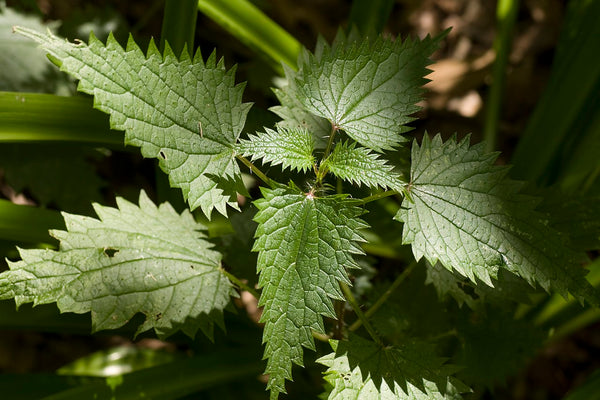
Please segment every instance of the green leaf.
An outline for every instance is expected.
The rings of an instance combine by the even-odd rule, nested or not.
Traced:
[[[586,256],[568,247],[568,240],[555,231],[535,208],[538,202],[536,198],[518,193],[523,185],[506,177],[508,168],[493,165],[497,155],[484,153],[481,143],[469,148],[468,137],[458,143],[454,137],[443,144],[439,134],[432,141],[426,134],[420,147],[415,141],[412,150],[411,181],[409,185],[409,193],[395,218],[404,222],[403,243],[412,245],[413,252],[417,260],[424,256],[433,265],[439,260],[446,268],[455,270],[475,282],[476,278],[493,287],[491,279],[496,277],[499,269],[503,268],[520,276],[533,286],[536,282],[547,291],[553,289],[565,296],[570,292],[581,301],[586,300],[595,305],[600,303],[598,292],[586,281],[580,263]]]
[[[433,266],[426,262],[427,268],[427,276],[425,284],[431,284],[435,287],[438,297],[442,300],[449,295],[455,299],[460,308],[465,303],[472,309],[476,306],[476,301],[472,296],[463,290],[465,283],[461,276],[445,268],[438,263]]]
[[[163,16],[160,45],[163,50],[167,41],[176,54],[180,54],[184,49],[192,54],[194,47],[194,41],[198,11],[198,2],[195,0],[186,0],[182,1],[166,1],[163,10]]]
[[[544,193],[544,200],[540,205],[540,210],[548,215],[552,226],[569,237],[572,246],[582,250],[595,250],[600,249],[600,195],[584,195],[570,196],[558,190]]]
[[[514,308],[507,310],[489,307],[485,307],[479,312],[459,314],[459,318],[455,323],[455,328],[461,344],[456,355],[456,363],[465,367],[459,374],[460,378],[475,385],[484,385],[488,387],[505,383],[507,378],[524,368],[525,364],[529,358],[533,357],[548,335],[546,331],[537,326],[528,319],[516,319],[514,315]]]
[[[29,242],[53,243],[54,241],[48,234],[48,229],[55,227],[59,227],[63,225],[63,221],[59,212],[43,208],[24,205],[18,205],[4,199],[0,199],[0,239],[3,240]]]
[[[280,392],[285,392],[285,379],[292,380],[292,363],[303,365],[302,346],[314,350],[315,346],[310,329],[320,333],[324,333],[322,316],[336,318],[331,299],[344,299],[338,282],[350,283],[345,268],[359,268],[351,255],[363,253],[357,242],[364,241],[358,231],[366,226],[358,217],[362,212],[355,202],[342,196],[317,197],[300,192],[297,188],[282,188],[262,189],[264,198],[254,202],[259,210],[254,220],[259,223],[253,251],[259,251],[257,267],[260,273],[259,286],[263,288],[259,303],[264,309],[261,321],[265,323],[263,340],[266,344],[264,356],[268,359],[265,373],[270,375],[268,386],[271,391],[271,398],[275,400]]]
[[[400,175],[393,171],[393,167],[389,164],[377,154],[372,152],[368,149],[346,141],[344,142],[339,142],[331,154],[323,163],[321,168],[326,168],[335,175],[340,178],[351,182],[359,186],[363,184],[371,188],[379,187],[400,190],[404,182],[400,179]]]
[[[514,307],[514,303],[531,304],[531,297],[537,292],[527,282],[516,275],[504,269],[499,269],[497,278],[494,281],[494,288],[484,284],[479,284],[475,285],[466,278],[455,271],[448,270],[439,263],[434,266],[427,265],[427,275],[426,284],[432,283],[435,288],[440,299],[442,300],[448,295],[454,298],[460,308],[465,303],[472,309],[477,309],[486,304],[492,304],[510,308]]]
[[[425,284],[426,276],[425,265],[417,265],[391,294],[386,300],[385,305],[377,309],[370,319],[375,330],[381,335],[385,342],[394,345],[401,345],[414,338],[444,336],[455,327],[453,318],[459,310],[454,302],[441,302],[433,286]],[[369,292],[364,301],[368,308],[378,301],[382,294],[391,288],[392,282],[387,281],[381,282],[375,281],[373,290]]]
[[[256,359],[256,354],[233,350],[225,350],[183,359],[117,376],[106,379],[100,379],[89,377],[84,380],[76,376],[70,376],[68,380],[56,388],[53,393],[44,393],[49,397],[42,397],[55,400],[72,400],[87,399],[110,400],[114,399],[125,400],[153,399],[174,400],[189,397],[196,397],[203,396],[198,393],[219,385],[237,385],[245,379],[254,379],[261,371],[261,362]],[[20,382],[21,387],[17,388],[2,379],[3,373],[0,378],[3,389],[7,387],[14,390],[17,395],[11,398],[19,399],[25,383],[17,377],[12,377]],[[38,383],[37,375],[29,374],[30,382]],[[39,399],[43,396],[37,396],[32,395],[26,399]],[[27,388],[26,392],[32,390]]]
[[[68,97],[44,94],[9,92],[0,92],[0,144],[8,143],[37,142],[59,142],[80,143],[89,145],[121,149],[123,148],[123,141],[122,132],[113,131],[109,130],[108,116],[92,108],[92,103],[87,96],[76,96]]]
[[[304,109],[302,105],[298,100],[287,92],[290,90],[289,85],[279,89],[273,89],[273,90],[281,105],[271,107],[270,110],[283,119],[277,123],[278,127],[290,129],[305,129],[312,134],[315,148],[320,149],[325,149],[327,145],[327,141],[328,137],[331,133],[331,124],[328,120],[310,113]],[[294,73],[290,71],[289,74]]]
[[[600,47],[600,26],[597,22],[600,14],[600,3],[596,1],[580,0],[568,2],[564,22],[553,62],[553,67],[543,94],[541,95],[534,111],[514,150],[512,161],[514,165],[511,175],[519,179],[527,179],[541,185],[545,185],[559,181],[564,188],[575,191],[585,188],[587,179],[598,177],[598,153],[600,146],[600,69],[596,67],[597,55],[596,49]]]
[[[366,38],[359,42],[352,42],[340,31],[331,48],[321,37],[314,55],[305,50],[300,56],[298,73],[286,71],[290,87],[289,92],[308,112],[327,119],[336,127],[343,129],[349,136],[364,146],[379,151],[392,149],[402,142],[407,140],[400,135],[411,128],[403,126],[415,119],[409,116],[420,109],[415,103],[420,102],[423,91],[421,87],[427,80],[423,77],[428,74],[429,55],[435,50],[442,35],[434,39],[427,37],[423,41],[415,40],[395,41],[379,37],[374,40]]]
[[[461,399],[460,393],[469,390],[465,385],[450,376],[457,370],[449,365],[445,365],[443,359],[436,356],[431,346],[423,343],[407,342],[399,347],[381,347],[370,341],[352,334],[348,341],[330,341],[334,352],[316,361],[328,367],[324,377],[333,387],[328,399],[406,399]]]
[[[197,3],[199,10],[225,29],[231,34],[245,44],[256,51],[260,55],[265,56],[274,70],[280,72],[282,62],[293,67],[301,46],[300,42],[263,12],[250,0],[205,0]]]
[[[82,385],[102,384],[103,379],[99,378],[83,377],[75,377],[61,376],[51,373],[15,373],[5,372],[0,375],[0,385],[4,397],[13,399],[26,400],[37,400],[50,398],[57,393],[69,390]],[[99,400],[104,400],[100,397],[95,397]]]
[[[349,27],[356,26],[360,32],[367,34],[373,32],[379,33],[382,32],[391,14],[395,1],[393,0],[353,0],[350,12],[348,24]]]
[[[146,316],[145,322],[138,327],[137,334],[153,328],[160,337],[165,337],[180,329],[192,337],[200,329],[211,338],[214,323],[222,324],[222,312],[234,292],[228,280],[220,271],[220,254],[211,250],[212,246],[198,230],[204,228],[186,211],[179,216],[167,202],[157,208],[142,191],[139,207],[117,197],[118,209],[97,205],[93,206],[101,220],[63,213],[68,231],[51,231],[52,236],[60,241],[60,250],[20,250],[22,261],[9,262],[10,270],[0,274],[0,299],[15,298],[17,305],[30,302],[41,304],[56,302],[61,312],[85,313],[92,310],[92,331],[122,327],[138,312]]]
[[[49,78],[52,72],[51,64],[40,50],[36,48],[35,44],[13,34],[12,28],[16,25],[26,26],[39,31],[43,31],[56,28],[57,23],[44,24],[39,17],[22,14],[10,8],[9,9],[3,0],[0,4],[0,55],[0,91],[54,91],[56,87],[56,82]]]
[[[599,393],[600,393],[600,369],[596,369],[594,372],[585,379],[584,383],[568,393],[568,395],[562,400],[584,400],[591,399]]]
[[[270,163],[273,165],[282,165],[283,169],[289,168],[293,170],[305,171],[313,168],[315,161],[312,155],[314,148],[312,135],[306,129],[287,129],[279,126],[276,131],[266,128],[264,132],[258,132],[257,135],[250,135],[248,140],[241,139],[237,149],[245,156],[251,156],[253,160],[262,159],[264,163]]]
[[[18,32],[38,42],[57,62],[63,70],[80,80],[78,90],[94,95],[95,107],[111,115],[111,128],[125,130],[125,143],[140,147],[144,157],[158,158],[160,167],[169,174],[171,186],[181,188],[192,209],[199,207],[209,217],[214,208],[226,215],[226,204],[236,208],[236,191],[244,191],[233,147],[243,127],[250,104],[241,102],[243,85],[234,85],[234,69],[226,71],[223,60],[217,61],[214,52],[204,64],[199,51],[193,59],[184,51],[179,60],[167,46],[163,57],[151,41],[146,57],[131,38],[125,51],[110,35],[105,46],[91,34],[89,45],[68,43],[50,34],[45,35],[23,28],[17,28]]]
[[[61,375],[78,376],[93,376],[102,377],[117,376],[165,364],[177,360],[179,355],[162,350],[157,349],[134,347],[127,345],[122,345],[97,351],[77,359],[67,364],[60,367],[56,372]]]

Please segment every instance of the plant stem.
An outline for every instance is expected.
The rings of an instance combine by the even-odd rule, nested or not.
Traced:
[[[340,286],[344,295],[346,299],[353,309],[357,316],[364,326],[367,331],[374,341],[376,343],[381,346],[383,346],[383,342],[370,323],[365,315],[362,311],[351,291],[348,286],[344,283],[340,281]]]
[[[451,329],[451,330],[444,332],[434,336],[428,338],[428,340],[434,342],[447,337],[453,336],[457,336],[458,334],[457,330],[455,329]]]
[[[244,157],[240,155],[236,155],[237,158],[250,169],[251,173],[253,173],[264,182],[267,186],[272,186],[273,182],[270,178],[269,178],[259,169],[250,161]]]
[[[355,25],[363,35],[372,33],[377,34],[382,32],[391,13],[394,4],[394,0],[353,0],[347,30],[349,33]]]
[[[322,160],[323,160],[327,159],[332,149],[335,134],[338,130],[338,129],[335,124],[332,123],[332,127],[327,146],[322,158]]]
[[[311,330],[311,331],[313,338],[314,338],[322,342],[327,342],[332,338],[328,335],[319,333],[313,330]]]
[[[190,56],[193,54],[194,46],[194,38],[196,26],[196,20],[198,13],[196,0],[165,0],[160,43],[161,52],[164,52],[167,43],[178,58],[180,57],[185,47]],[[179,213],[188,207],[187,206],[179,190],[172,189],[167,175],[155,164],[155,182],[158,202],[169,202]]]
[[[337,131],[337,127],[332,123],[332,127],[327,146],[323,155],[321,161],[319,165],[320,169],[315,166],[316,180],[316,187],[320,187],[323,179],[327,174],[328,170],[329,169],[325,167],[324,163],[327,158],[331,152],[333,145],[334,138]]]
[[[392,284],[381,296],[364,314],[365,317],[368,318],[372,316],[387,300],[390,296],[397,288],[412,272],[417,265],[417,262],[413,262],[396,278]],[[364,322],[360,319],[352,324],[349,328],[350,331],[354,331],[358,329]]]
[[[260,294],[253,288],[252,288],[239,279],[235,276],[227,271],[221,268],[221,272],[231,281],[241,289],[246,291],[253,295],[257,300],[260,296]]]
[[[361,199],[361,202],[364,204],[375,201],[380,199],[398,194],[398,192],[394,190],[387,190],[389,191],[384,191]]]
[[[163,51],[167,42],[178,58],[181,54],[185,46],[190,56],[193,56],[194,50],[194,40],[197,16],[198,14],[198,0],[166,0],[165,4],[161,36],[161,48]]]
[[[498,32],[494,43],[494,47],[496,54],[496,59],[493,66],[493,79],[489,94],[484,127],[484,138],[486,145],[486,151],[490,152],[495,151],[500,111],[502,103],[504,88],[506,69],[508,62],[508,58],[511,46],[511,40],[519,6],[519,0],[499,0],[497,6],[497,26]]]

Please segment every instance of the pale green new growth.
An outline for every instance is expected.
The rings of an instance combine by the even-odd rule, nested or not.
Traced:
[[[359,268],[351,255],[363,253],[357,243],[364,240],[358,231],[366,226],[358,217],[362,212],[355,202],[342,196],[316,197],[311,193],[305,194],[294,188],[278,188],[273,190],[263,189],[264,198],[257,200],[255,204],[259,210],[255,218],[259,225],[256,232],[256,240],[253,250],[259,252],[257,267],[260,274],[259,284],[263,289],[259,302],[264,309],[261,321],[265,323],[263,340],[266,344],[264,356],[268,359],[265,373],[270,375],[268,386],[271,391],[271,398],[276,399],[279,393],[285,392],[285,380],[292,380],[292,363],[303,365],[303,346],[314,350],[314,342],[310,330],[324,333],[322,316],[336,318],[331,299],[344,299],[338,282],[350,283],[345,268]]]
[[[423,91],[421,87],[427,80],[423,78],[429,71],[425,68],[430,62],[428,58],[437,47],[437,43],[441,37],[433,39],[428,37],[422,41],[416,40],[395,41],[378,37],[374,39],[366,38],[360,42],[348,41],[341,31],[331,47],[320,37],[314,55],[304,50],[299,59],[297,72],[286,70],[289,86],[287,92],[310,113],[327,119],[334,127],[342,129],[352,138],[364,146],[377,151],[390,150],[406,140],[400,134],[410,129],[404,125],[415,119],[409,116],[420,109],[416,104],[421,98]]]
[[[67,231],[51,231],[52,236],[60,241],[60,250],[41,249],[19,250],[22,261],[9,262],[10,270],[0,274],[0,299],[14,298],[18,305],[30,302],[41,304],[56,302],[61,312],[85,313],[91,311],[92,331],[122,327],[138,312],[147,317],[136,333],[154,329],[159,337],[165,337],[180,329],[193,337],[199,328],[211,338],[214,323],[222,324],[222,312],[234,292],[229,281],[220,271],[220,255],[197,229],[205,229],[186,211],[179,216],[167,202],[157,208],[142,191],[138,206],[117,197],[118,209],[96,205],[95,210],[100,219],[63,213]]]
[[[271,107],[270,110],[283,119],[277,123],[278,127],[290,129],[306,129],[313,137],[315,149],[323,149],[326,147],[328,138],[331,133],[331,123],[325,119],[317,116],[303,109],[302,104],[288,93],[289,85],[283,88],[273,90],[281,105]]]
[[[339,399],[350,400],[424,400],[461,399],[460,392],[469,391],[465,385],[449,376],[456,370],[451,366],[444,365],[444,360],[435,356],[430,345],[419,343],[407,343],[400,348],[392,347],[383,348],[372,342],[352,334],[348,341],[330,340],[334,352],[320,358],[318,362],[328,367],[324,377],[333,387],[328,397],[329,400]]]
[[[270,188],[261,188],[263,198],[255,200],[257,229],[252,250],[258,253],[257,265],[265,359],[271,400],[286,392],[286,380],[292,380],[292,365],[303,365],[303,348],[315,350],[314,336],[326,334],[323,317],[334,319],[344,315],[333,303],[347,295],[358,319],[348,330],[343,320],[334,333],[348,339],[330,341],[334,352],[316,361],[326,366],[325,379],[332,385],[328,399],[360,400],[381,399],[459,399],[468,388],[452,376],[457,369],[436,355],[434,344],[409,341],[409,328],[421,334],[411,314],[422,320],[422,305],[436,300],[431,289],[423,290],[414,310],[390,296],[400,285],[403,296],[412,301],[423,287],[405,281],[416,264],[411,264],[364,315],[347,286],[351,284],[347,269],[359,268],[353,256],[361,253],[363,204],[397,192],[406,195],[395,218],[403,223],[402,242],[411,245],[416,261],[424,257],[429,262],[426,283],[432,283],[441,299],[448,294],[474,308],[498,298],[524,302],[530,298],[526,287],[537,285],[599,306],[600,295],[586,280],[580,264],[586,254],[573,250],[569,241],[553,228],[548,215],[537,212],[538,199],[521,193],[522,184],[507,178],[508,167],[494,166],[496,154],[486,154],[482,144],[469,147],[469,139],[442,141],[439,135],[432,139],[426,134],[421,145],[413,142],[409,184],[380,153],[399,147],[421,99],[430,56],[446,33],[421,40],[358,38],[355,30],[347,38],[341,30],[331,47],[320,37],[314,55],[304,50],[298,59],[298,72],[284,66],[288,84],[274,92],[282,105],[270,109],[282,118],[274,130],[268,128],[238,142],[250,105],[242,102],[243,85],[234,83],[234,69],[227,70],[214,53],[204,62],[199,52],[192,59],[185,48],[180,58],[167,45],[163,55],[152,41],[145,55],[130,37],[125,50],[110,35],[105,46],[92,35],[89,43],[69,43],[52,35],[20,27],[15,30],[39,43],[59,67],[79,80],[79,90],[94,96],[94,106],[110,115],[111,128],[125,130],[125,143],[140,147],[144,157],[156,157],[174,187],[180,187],[192,210],[199,208],[209,217],[214,209],[226,215],[227,205],[237,208],[236,194],[245,192],[236,158],[253,167],[246,157],[296,172],[314,171],[316,177],[306,193],[292,184],[283,186],[252,167]],[[41,249],[19,250],[22,261],[8,261],[10,269],[0,274],[0,299],[14,298],[17,304],[56,302],[61,312],[91,313],[93,331],[123,327],[138,313],[145,317],[136,333],[153,329],[161,339],[180,330],[193,337],[199,329],[212,339],[214,324],[223,325],[223,311],[236,294],[229,279],[258,296],[243,280],[221,269],[221,257],[188,210],[178,215],[169,204],[157,206],[142,192],[137,206],[118,197],[117,208],[94,205],[99,219],[63,213],[67,230],[50,232],[60,243],[59,250]],[[509,351],[501,351],[497,363],[488,363],[499,346],[519,350],[512,337],[496,327],[505,323],[497,317],[484,319],[495,324],[481,327],[462,312],[456,321],[439,317],[434,315],[437,339],[451,332],[462,342],[460,355],[479,372],[485,365],[505,376],[506,359],[515,359]],[[329,173],[354,185],[392,190],[354,201],[345,194],[320,197]],[[249,216],[235,238],[221,238],[227,257],[234,259],[240,241],[249,246]],[[561,203],[565,217],[555,225],[569,231],[575,230],[569,204]],[[509,315],[518,337],[527,324]],[[353,335],[361,323],[374,341]],[[598,224],[588,223],[584,228],[593,233],[600,230]],[[389,315],[407,312],[394,322]],[[380,317],[386,300],[388,317]],[[406,157],[396,157],[397,165],[407,162]],[[495,331],[500,338],[488,340]]]
[[[344,141],[337,144],[333,152],[321,165],[321,169],[325,168],[332,173],[341,179],[349,181],[360,186],[362,184],[372,188],[378,187],[399,190],[404,182],[400,179],[400,175],[393,171],[393,167],[390,165],[376,153],[371,152],[369,149]]]
[[[498,154],[486,154],[481,143],[469,148],[469,137],[457,143],[455,137],[443,143],[439,135],[432,140],[426,134],[421,145],[413,143],[409,193],[395,218],[404,222],[403,242],[411,245],[417,261],[424,256],[432,264],[438,261],[448,269],[454,269],[474,282],[478,278],[493,287],[491,278],[495,278],[499,269],[504,268],[522,277],[532,285],[537,283],[546,290],[554,289],[564,296],[569,292],[581,301],[586,300],[595,305],[600,303],[598,292],[585,280],[580,262],[585,256],[569,248],[567,240],[554,230],[535,209],[537,202],[535,198],[519,193],[522,184],[506,177],[508,168],[493,165]]]
[[[312,135],[307,130],[303,129],[278,127],[277,131],[265,128],[265,132],[258,132],[257,135],[249,135],[249,140],[241,140],[237,148],[241,152],[243,156],[251,156],[253,160],[262,159],[264,163],[270,163],[273,165],[282,165],[283,169],[289,168],[293,170],[305,171],[313,168],[315,163],[313,152],[314,148]]]
[[[191,60],[186,49],[178,60],[168,46],[162,56],[152,41],[145,56],[131,37],[125,51],[111,35],[105,45],[91,35],[89,45],[69,43],[49,33],[45,35],[23,28],[17,28],[18,32],[40,43],[63,70],[79,80],[78,90],[93,95],[95,107],[110,114],[111,128],[125,130],[125,143],[140,147],[144,157],[158,158],[160,167],[168,174],[172,186],[181,188],[192,209],[199,207],[208,217],[214,208],[226,215],[226,204],[237,208],[236,191],[244,192],[233,146],[240,136],[250,104],[241,102],[244,85],[234,85],[234,69],[227,71],[222,60],[217,62],[214,52],[204,64],[199,52]]]
[[[1,0],[0,5],[0,55],[0,90],[5,91],[39,91],[41,87],[52,87],[48,75],[52,66],[44,56],[43,52],[36,48],[35,44],[24,38],[16,37],[12,32],[12,26],[19,25],[42,31],[57,27],[56,23],[44,24],[40,17],[20,13],[10,7],[6,7],[5,1]]]

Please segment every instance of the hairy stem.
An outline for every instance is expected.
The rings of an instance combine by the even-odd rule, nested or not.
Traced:
[[[389,191],[384,191],[361,199],[361,202],[364,204],[375,201],[380,199],[398,194],[398,192],[394,190],[387,190]]]
[[[312,337],[322,342],[327,342],[332,338],[328,335],[319,333],[313,330],[311,330]]]
[[[250,161],[246,158],[238,154],[237,156],[236,154],[237,159],[239,160],[250,169],[251,173],[253,173],[267,185],[272,186],[273,181],[269,178],[259,169]]]
[[[335,135],[338,129],[335,124],[332,123],[332,127],[327,146],[324,153],[319,166],[322,166],[324,162],[328,157],[331,152]],[[315,164],[316,186],[320,187],[324,178],[328,172],[328,168],[318,168]]]
[[[365,315],[362,311],[351,291],[348,286],[344,283],[340,282],[340,286],[344,295],[346,299],[353,309],[359,319],[362,323],[374,342],[383,347],[383,342],[370,323]]]
[[[338,130],[339,129],[336,125],[332,123],[332,127],[327,146],[323,155],[323,160],[327,159],[327,158],[331,152],[333,145],[335,134]]]
[[[260,295],[255,289],[249,286],[232,274],[227,271],[223,269],[221,269],[221,271],[227,278],[241,289],[246,291],[253,295],[257,300],[260,296]]]
[[[428,340],[432,341],[433,342],[443,339],[447,337],[457,336],[458,334],[457,330],[456,329],[452,329],[434,336],[428,338]]]
[[[519,0],[499,0],[497,6],[497,17],[498,33],[494,43],[494,49],[496,52],[496,59],[493,66],[493,79],[489,94],[484,127],[484,139],[487,152],[491,152],[496,150],[496,145],[501,106],[505,83],[505,78],[514,27],[519,8]]]
[[[417,262],[413,262],[396,278],[392,284],[381,296],[364,314],[365,317],[368,318],[372,316],[387,300],[390,296],[398,287],[412,272],[418,263]],[[349,328],[350,331],[354,331],[358,329],[363,323],[362,319],[357,319]]]
[[[345,302],[343,301],[335,301],[334,306],[335,311],[337,319],[335,322],[333,333],[333,338],[338,339],[343,339],[344,318]]]

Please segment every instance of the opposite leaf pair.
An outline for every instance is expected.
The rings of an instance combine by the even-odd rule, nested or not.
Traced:
[[[79,89],[95,96],[95,106],[111,115],[111,127],[126,131],[126,143],[139,146],[144,157],[157,157],[173,186],[181,188],[192,209],[199,208],[209,217],[214,208],[225,215],[228,204],[236,208],[235,192],[245,193],[236,159],[247,156],[303,172],[314,170],[317,185],[324,185],[328,173],[354,184],[393,189],[406,194],[396,218],[404,222],[403,242],[411,245],[417,261],[423,257],[491,285],[499,268],[507,269],[530,282],[598,304],[598,295],[586,281],[577,265],[580,254],[567,249],[559,234],[549,229],[542,217],[534,211],[536,200],[518,193],[522,185],[506,178],[507,168],[493,166],[495,155],[484,153],[480,145],[469,147],[468,140],[442,142],[440,135],[412,146],[410,181],[407,185],[379,153],[391,150],[406,140],[402,135],[421,96],[428,59],[440,38],[401,42],[384,39],[353,41],[341,35],[331,47],[321,40],[314,55],[304,51],[297,71],[286,70],[289,85],[275,92],[283,104],[273,110],[285,119],[276,127],[238,141],[250,105],[241,101],[243,85],[235,84],[232,70],[227,71],[213,53],[205,63],[198,53],[192,61],[184,50],[180,60],[167,48],[163,57],[153,44],[145,56],[131,39],[124,51],[111,36],[105,46],[92,37],[89,45],[67,43],[53,36],[19,28],[20,32],[41,43],[62,69],[80,80]],[[142,194],[139,208],[119,200],[119,210],[96,207],[101,220],[65,215],[69,232],[54,233],[61,241],[60,251],[21,250],[22,261],[11,264],[11,270],[0,275],[0,297],[13,297],[19,302],[57,302],[62,311],[91,312],[94,329],[113,328],[124,324],[138,311],[147,317],[139,332],[153,328],[163,337],[180,328],[192,336],[199,327],[210,335],[213,322],[220,323],[224,307],[235,292],[220,265],[220,254],[211,249],[188,212],[177,216],[167,204],[157,208]],[[254,250],[259,252],[257,267],[262,294],[265,352],[272,398],[285,391],[285,379],[291,379],[292,363],[302,365],[302,347],[315,348],[311,332],[326,333],[322,317],[336,317],[331,299],[345,300],[338,284],[350,282],[345,269],[357,267],[352,255],[361,254],[363,201],[350,199],[345,194],[322,196],[270,181],[271,187],[262,189],[263,198],[256,200],[258,226]],[[392,392],[452,393],[446,386],[449,369],[435,377],[422,376],[424,387],[415,376],[428,368],[404,370],[397,365],[413,363],[411,349],[385,349],[371,342],[388,360],[379,367],[363,366],[371,372],[383,367],[395,371],[387,388]],[[336,388],[355,365],[333,368],[340,356],[324,358]],[[363,383],[375,379],[377,391],[384,390],[379,377],[362,375]],[[341,390],[330,394],[344,396]]]

